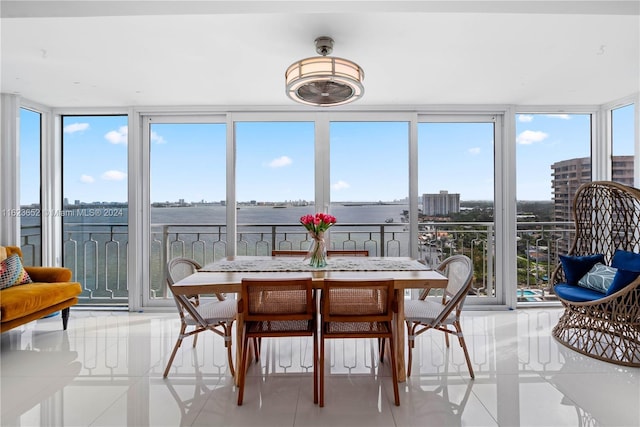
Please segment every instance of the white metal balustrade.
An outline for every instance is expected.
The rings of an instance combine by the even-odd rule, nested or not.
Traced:
[[[84,290],[80,298],[80,304],[95,305],[126,305],[128,301],[127,265],[128,229],[127,224],[106,224],[66,223],[63,243],[64,265],[72,269],[75,279],[82,283]],[[493,296],[495,292],[495,232],[493,223],[467,222],[425,222],[419,224],[419,257],[428,265],[435,265],[448,256],[461,253],[473,259],[475,272],[473,293],[478,296]],[[548,286],[548,279],[558,260],[558,254],[565,253],[573,231],[573,223],[547,222],[518,222],[516,234],[517,244],[518,302],[533,303],[555,299]],[[225,224],[153,224],[151,228],[150,289],[152,299],[168,298],[164,266],[169,258],[181,256],[189,257],[204,265],[227,255],[227,233]],[[376,224],[335,224],[329,234],[329,244],[331,249],[367,249],[371,256],[410,256],[410,234],[405,224],[380,223]],[[307,250],[310,244],[308,233],[297,224],[239,224],[235,244],[238,255],[270,255],[272,249],[289,250]],[[40,227],[24,227],[21,233],[26,265],[36,265],[39,260],[40,247]]]

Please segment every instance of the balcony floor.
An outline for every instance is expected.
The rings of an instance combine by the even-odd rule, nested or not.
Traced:
[[[39,320],[1,335],[1,426],[175,426],[179,425],[236,426],[435,426],[458,425],[481,426],[574,426],[579,425],[640,426],[640,369],[627,368],[583,357],[561,346],[549,334],[561,311],[555,307],[490,312],[470,311],[463,313],[463,326],[477,379],[470,380],[461,350],[455,341],[447,352],[442,332],[428,332],[417,339],[412,377],[400,386],[401,407],[394,407],[389,366],[376,363],[377,345],[369,340],[329,341],[326,360],[327,368],[325,407],[320,408],[312,403],[311,344],[309,338],[264,340],[261,362],[250,367],[243,407],[236,406],[237,391],[228,372],[223,339],[210,333],[202,333],[194,351],[191,338],[185,340],[176,357],[168,380],[161,377],[179,327],[176,313],[139,313],[72,310],[67,333],[62,332],[60,316]]]

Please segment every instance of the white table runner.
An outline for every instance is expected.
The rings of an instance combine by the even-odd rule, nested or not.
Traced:
[[[373,257],[329,257],[327,266],[318,268],[308,265],[309,261],[296,257],[254,258],[250,257],[244,259],[240,257],[232,260],[220,260],[205,266],[198,271],[205,272],[297,272],[320,271],[410,271],[431,270],[427,266],[415,260]]]

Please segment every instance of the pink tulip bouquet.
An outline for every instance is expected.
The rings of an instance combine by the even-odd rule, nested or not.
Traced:
[[[308,231],[313,240],[311,247],[304,260],[310,259],[309,265],[316,267],[322,267],[326,266],[326,247],[324,239],[324,232],[336,222],[336,218],[331,215],[320,212],[314,215],[308,214],[301,217],[300,222]]]

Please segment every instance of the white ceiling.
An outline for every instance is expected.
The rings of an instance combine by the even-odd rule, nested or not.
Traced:
[[[391,106],[395,108],[444,104],[597,105],[607,103],[640,91],[640,1],[567,1],[519,0],[497,1],[304,1],[152,1],[0,1],[1,23],[1,90],[52,107],[199,106],[234,108],[261,106],[307,110],[314,108],[295,104],[284,95],[284,71],[293,61],[315,55],[314,38],[325,34],[335,39],[333,55],[353,60],[365,69],[365,95],[351,107]]]

